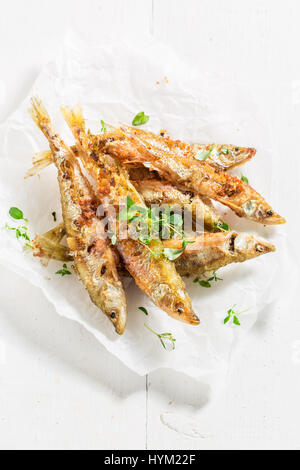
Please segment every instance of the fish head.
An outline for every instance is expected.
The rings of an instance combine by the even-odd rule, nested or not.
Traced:
[[[191,303],[190,299],[186,293],[184,288],[180,286],[176,289],[176,293],[174,296],[174,289],[167,283],[161,283],[153,289],[152,296],[153,300],[157,303],[159,302],[160,307],[165,311],[173,318],[179,321],[192,325],[199,325],[200,321],[196,314],[194,312]]]
[[[106,300],[105,305],[106,307],[104,312],[114,326],[117,333],[121,336],[124,332],[126,327],[127,317],[127,308],[125,295],[121,295],[120,282],[119,282],[115,289],[112,283],[109,284],[105,290],[105,294]]]
[[[282,224],[286,223],[286,220],[272,209],[272,207],[267,204],[266,201],[262,200],[260,202],[250,199],[244,203],[242,207],[245,215],[249,218],[262,223],[266,225],[275,225]]]
[[[240,233],[238,234],[232,234],[231,239],[231,247],[233,247],[235,253],[243,258],[248,259],[252,258],[271,252],[275,251],[275,246],[267,241],[261,239],[257,239],[255,236],[245,233]]]

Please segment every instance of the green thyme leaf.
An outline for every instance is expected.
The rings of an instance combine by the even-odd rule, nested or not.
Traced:
[[[221,152],[226,155],[229,154],[229,149],[224,147],[225,148],[222,148]]]
[[[103,133],[107,132],[107,129],[104,121],[102,119],[101,122],[101,133]]]
[[[170,224],[174,225],[176,227],[180,227],[180,229],[183,225],[183,218],[181,214],[175,213],[173,214],[171,214],[169,220]],[[166,216],[167,218],[167,215]]]
[[[11,207],[9,211],[9,214],[13,219],[18,220],[24,220],[24,216],[22,211],[19,209],[15,207]]]
[[[204,150],[200,152],[197,153],[194,158],[197,160],[201,161],[205,161],[211,154],[214,149],[212,146],[209,150]]]
[[[145,113],[143,112],[141,112],[137,114],[133,120],[132,123],[133,126],[140,126],[146,124],[149,120],[149,116],[145,115]]]
[[[173,261],[180,257],[182,254],[184,250],[182,249],[177,249],[165,248],[163,252],[164,252],[164,256],[171,261]]]
[[[246,184],[248,185],[249,183],[249,181],[247,177],[243,175],[241,177],[241,181],[242,181]]]
[[[223,222],[224,223],[218,222],[220,223],[214,223],[213,230],[219,230],[225,232],[229,231],[229,225],[227,223]]]
[[[182,249],[177,249],[165,248],[164,251],[164,256],[171,261],[173,261],[180,257],[182,255],[186,248],[188,244],[196,243],[193,241],[189,241],[183,240],[182,247]]]
[[[67,265],[65,264],[63,264],[63,268],[55,273],[58,275],[61,275],[63,277],[67,275],[71,275],[72,274],[69,270]]]
[[[211,288],[211,286],[210,282],[206,281],[207,280],[203,280],[199,282],[200,286],[203,287],[207,288]]]
[[[142,307],[139,307],[139,310],[143,312],[144,314],[148,316],[149,314],[146,308]]]

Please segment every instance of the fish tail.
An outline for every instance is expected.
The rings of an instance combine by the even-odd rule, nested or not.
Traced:
[[[39,98],[35,97],[34,96],[31,100],[32,108],[29,109],[29,112],[32,117],[34,121],[40,129],[44,134],[48,140],[52,140],[54,134],[51,123],[50,117],[45,108],[42,102]]]
[[[81,142],[82,138],[85,133],[85,120],[83,116],[82,108],[78,105],[77,106],[73,108],[67,107],[69,106],[61,107],[61,110],[67,123],[71,130],[76,140]]]
[[[49,166],[54,162],[53,155],[52,151],[48,150],[50,151],[45,151],[36,153],[33,157],[32,161],[33,165],[33,167],[28,170],[25,176],[25,179],[34,176],[44,169],[45,168]]]

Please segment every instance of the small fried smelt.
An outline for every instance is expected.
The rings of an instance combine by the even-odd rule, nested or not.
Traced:
[[[126,326],[127,312],[125,293],[117,269],[113,252],[109,245],[109,240],[106,238],[102,222],[96,215],[97,203],[91,187],[81,170],[72,151],[54,131],[49,117],[41,102],[37,99],[32,99],[31,115],[38,126],[48,140],[58,172],[58,179],[61,196],[62,211],[69,249],[74,259],[75,269],[88,292],[92,301],[101,309],[114,325],[117,333],[123,334]]]
[[[162,244],[160,240],[154,240],[147,246],[135,239],[123,238],[118,236],[117,248],[127,269],[134,279],[138,287],[159,307],[172,317],[182,322],[194,325],[199,324],[199,320],[193,311],[192,306],[183,281],[176,271],[174,264],[162,255],[152,256],[149,249],[157,253],[162,251]],[[95,179],[97,186],[97,195],[108,213],[111,205],[118,209],[125,198],[129,197],[140,207],[146,207],[142,198],[130,182],[127,171],[110,156],[101,153],[97,147],[97,138],[85,133],[85,122],[80,108],[73,110],[67,108],[62,108],[65,118],[77,142],[80,158],[85,168]]]
[[[189,245],[180,257],[175,262],[177,270],[182,276],[202,275],[207,272],[216,271],[222,267],[232,263],[237,263],[252,259],[267,253],[275,251],[274,245],[266,241],[258,239],[253,235],[245,233],[237,233],[232,231],[225,233],[205,233],[195,239],[195,243]],[[163,247],[176,249],[180,247],[180,240],[166,240]]]
[[[217,168],[225,171],[241,165],[245,163],[254,157],[256,153],[256,149],[232,145],[208,144],[190,144],[177,140],[173,140],[168,136],[163,133],[158,134],[129,126],[122,125],[123,128],[128,130],[141,138],[145,142],[156,149],[169,152],[169,151],[183,157],[188,154],[194,157],[194,158],[205,159],[207,163]]]
[[[253,188],[236,177],[216,169],[204,160],[200,161],[195,160],[193,153],[185,150],[180,153],[158,148],[141,139],[140,135],[128,127],[124,127],[123,137],[119,136],[120,132],[116,132],[114,140],[110,134],[108,139],[105,135],[98,136],[98,146],[104,151],[109,153],[114,157],[125,163],[141,163],[152,170],[157,170],[161,177],[184,190],[213,199],[229,207],[239,216],[264,224],[272,225],[285,223],[285,219],[276,213],[260,194],[256,192]]]

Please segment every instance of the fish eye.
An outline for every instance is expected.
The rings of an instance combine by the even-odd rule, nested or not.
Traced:
[[[256,251],[261,252],[265,251],[264,250],[264,247],[261,245],[257,244],[256,247]]]
[[[114,319],[116,318],[116,313],[114,312],[112,312],[110,316],[113,320]]]
[[[181,314],[182,314],[184,310],[183,309],[182,307],[179,307],[177,310],[178,313]]]

